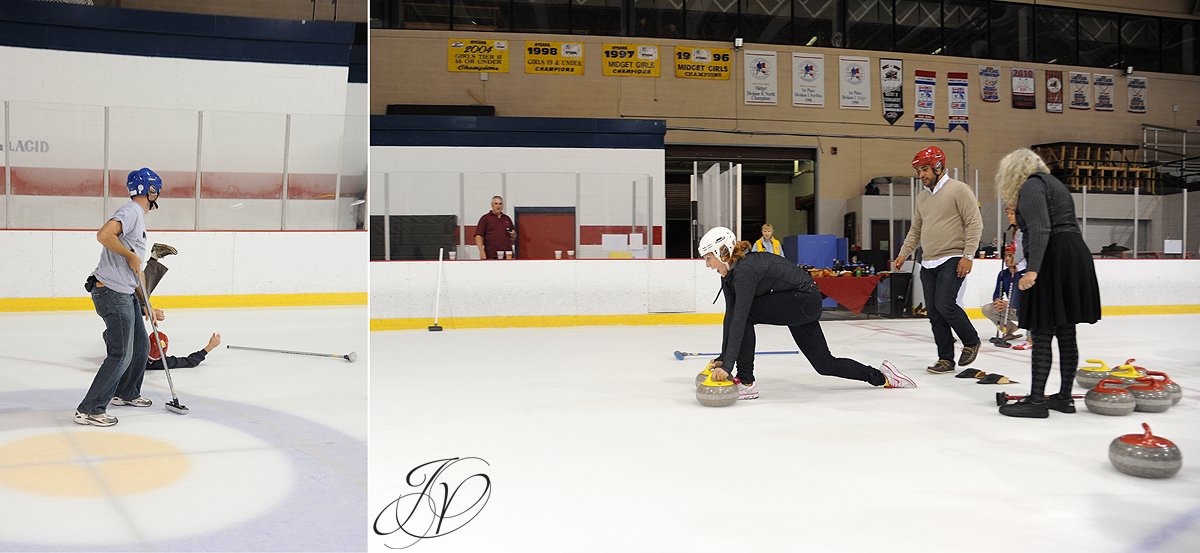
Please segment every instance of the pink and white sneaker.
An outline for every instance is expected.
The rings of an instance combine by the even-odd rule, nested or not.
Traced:
[[[878,370],[885,376],[886,381],[884,385],[885,388],[917,388],[916,382],[902,373],[888,360],[884,360]]]
[[[748,385],[743,384],[739,379],[735,377],[734,381],[738,388],[739,396],[738,400],[750,400],[759,398],[759,393],[756,386],[757,382],[752,383]]]
[[[1030,342],[1026,341],[1019,344],[1013,345],[1011,349],[1016,350],[1031,350],[1033,346]]]

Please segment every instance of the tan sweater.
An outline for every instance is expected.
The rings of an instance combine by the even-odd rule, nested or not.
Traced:
[[[923,186],[916,200],[916,215],[899,254],[907,258],[914,252],[919,243],[923,249],[923,258],[928,260],[951,256],[974,256],[978,248],[983,226],[978,204],[974,194],[964,182],[948,179],[936,195]]]

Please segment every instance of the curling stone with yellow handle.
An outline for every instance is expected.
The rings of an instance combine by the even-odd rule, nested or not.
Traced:
[[[1125,364],[1118,366],[1112,370],[1108,377],[1119,380],[1121,386],[1126,387],[1137,384],[1140,378],[1145,378],[1144,373],[1139,373],[1134,366]]]
[[[1111,370],[1103,360],[1093,359],[1087,359],[1087,363],[1096,364],[1078,368],[1076,375],[1076,383],[1081,387],[1089,389],[1093,388],[1098,384],[1101,379],[1108,377]]]
[[[712,407],[725,407],[733,405],[737,403],[739,398],[739,391],[737,386],[732,380],[716,381],[712,380],[710,376],[699,385],[696,390],[696,398],[701,405]]]

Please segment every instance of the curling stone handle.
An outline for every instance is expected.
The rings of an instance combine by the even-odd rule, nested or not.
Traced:
[[[1113,391],[1113,389],[1105,387],[1105,384],[1113,385],[1118,386],[1123,383],[1120,380],[1112,378],[1105,378],[1100,380],[1097,384],[1094,389],[1098,391]]]

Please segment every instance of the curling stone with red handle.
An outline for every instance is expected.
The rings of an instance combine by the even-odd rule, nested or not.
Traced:
[[[1085,405],[1090,412],[1103,415],[1116,416],[1128,415],[1136,409],[1136,401],[1131,393],[1126,389],[1119,387],[1120,381],[1116,379],[1106,379],[1101,380],[1093,389],[1088,391],[1085,397]]]
[[[1150,376],[1161,377],[1160,384],[1167,390],[1171,397],[1172,401],[1172,405],[1178,404],[1182,397],[1182,389],[1180,385],[1176,383],[1165,373],[1158,371],[1147,371],[1147,375]]]
[[[1125,388],[1132,394],[1136,404],[1135,410],[1143,412],[1162,412],[1168,410],[1172,405],[1172,400],[1167,390],[1154,379],[1150,377],[1138,378],[1139,384],[1129,386]]]
[[[1135,476],[1149,478],[1168,478],[1180,471],[1182,464],[1182,456],[1178,447],[1168,439],[1153,435],[1148,424],[1143,422],[1144,434],[1127,434],[1114,439],[1109,446],[1109,458],[1114,467],[1121,472]]]

